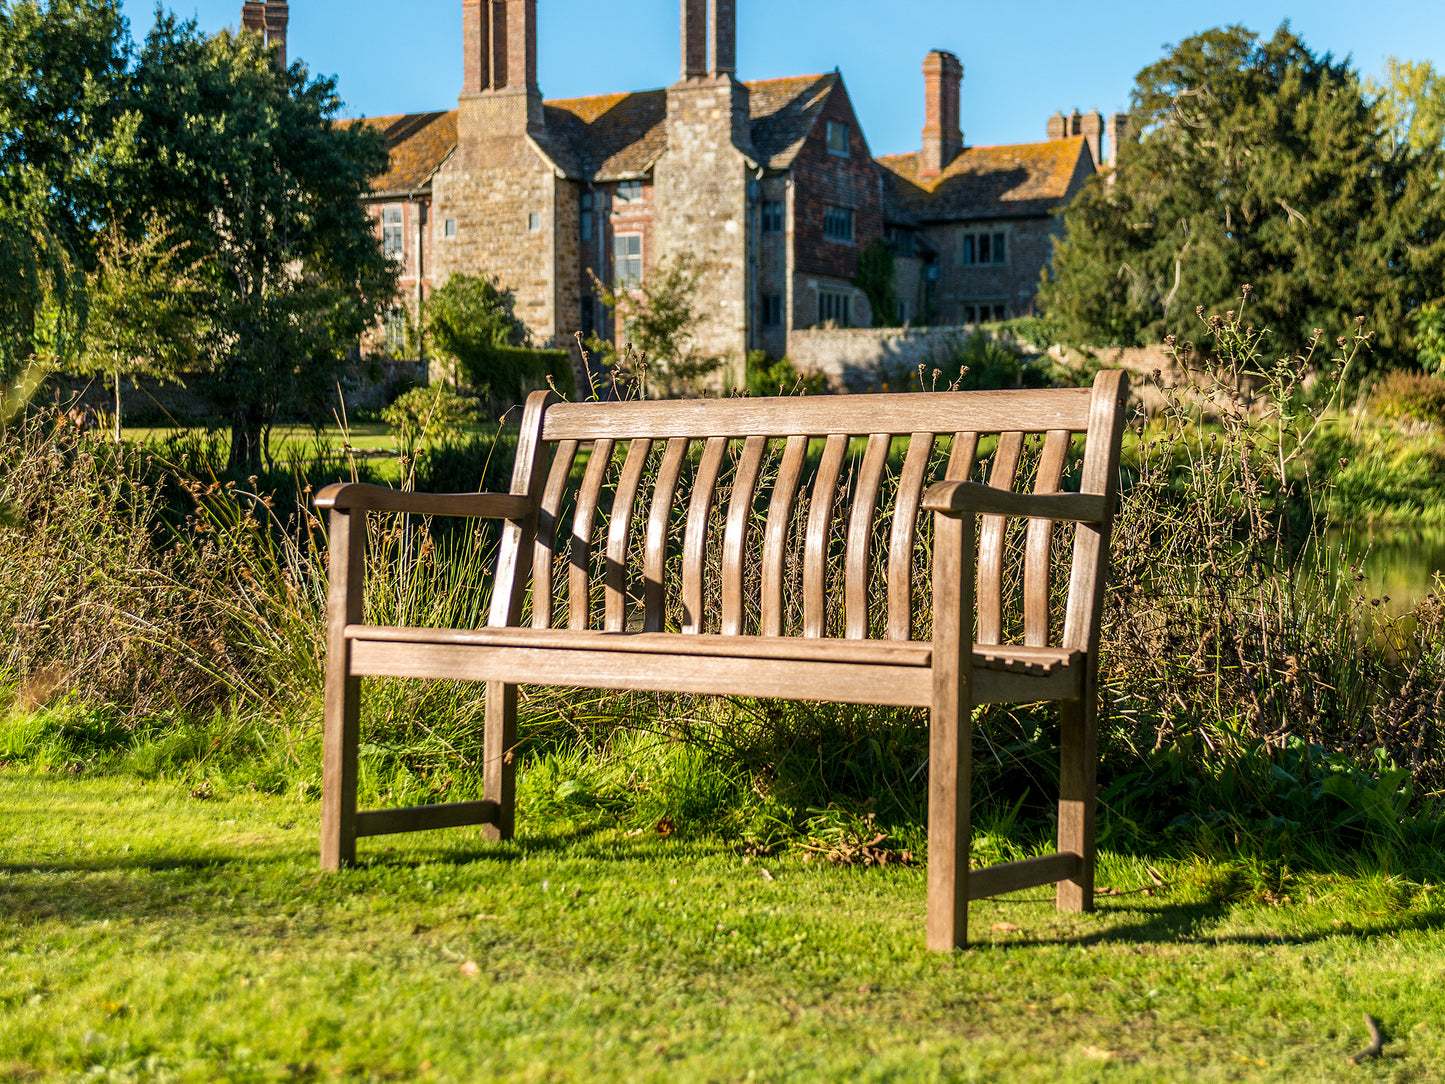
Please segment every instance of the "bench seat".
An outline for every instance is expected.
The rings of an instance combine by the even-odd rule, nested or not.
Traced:
[[[352,673],[374,676],[501,681],[698,694],[745,695],[867,704],[927,707],[931,702],[932,642],[748,636],[494,627],[472,630],[351,624],[344,631],[352,646]],[[1078,697],[1084,652],[1062,648],[1009,645],[974,645],[974,702],[1022,702]]]

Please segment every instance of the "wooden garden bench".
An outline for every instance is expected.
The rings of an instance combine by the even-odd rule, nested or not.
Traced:
[[[431,495],[344,482],[321,490],[315,505],[329,511],[329,610],[321,864],[331,870],[353,862],[357,837],[480,823],[493,839],[513,833],[516,690],[519,684],[811,700],[930,709],[927,944],[936,950],[965,945],[969,900],[1054,882],[1060,910],[1088,911],[1093,903],[1097,650],[1127,386],[1123,372],[1100,372],[1092,388],[572,404],[543,391],[529,397],[522,417],[510,492]],[[485,681],[484,800],[374,811],[356,811],[359,677],[364,676]],[[363,623],[363,574],[367,510],[504,520],[485,628],[375,627]],[[1057,854],[969,870],[972,709],[979,704],[1060,701],[1062,720]],[[1075,524],[1067,596],[1050,588],[1055,523]],[[931,559],[932,620],[914,608],[915,578],[925,584]],[[895,443],[906,450],[895,483],[887,462]],[[1079,491],[1058,491],[1073,457]],[[934,513],[931,539],[917,529],[920,508]],[[569,494],[580,454],[590,449],[579,485]],[[998,434],[989,456],[979,455],[981,437]]]

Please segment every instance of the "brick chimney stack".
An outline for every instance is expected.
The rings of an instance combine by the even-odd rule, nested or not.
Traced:
[[[963,137],[960,126],[960,86],[963,75],[963,67],[955,54],[935,49],[928,54],[923,63],[926,97],[925,124],[922,133],[922,147],[919,173],[921,177],[936,177],[947,167],[962,149]]]
[[[537,91],[536,34],[536,0],[462,0],[463,18],[464,77],[463,94],[508,90],[519,92]]]
[[[268,48],[273,50],[278,71],[285,72],[288,66],[287,45],[287,34],[289,19],[289,4],[284,0],[266,0],[264,7],[266,41]]]
[[[263,0],[245,0],[242,5],[242,29],[264,33],[266,28],[265,7]]]
[[[1111,169],[1116,166],[1121,145],[1128,137],[1129,113],[1116,113],[1109,117],[1107,123],[1108,155],[1108,164]]]
[[[681,0],[682,54],[682,79],[716,78],[736,73],[736,0]]]
[[[1047,125],[1047,137],[1049,141],[1057,141],[1067,138],[1068,132],[1068,123],[1062,112],[1057,112],[1048,118]]]
[[[736,74],[736,0],[712,0],[712,16],[709,23],[708,37],[712,76],[717,77]]]
[[[1092,156],[1095,168],[1100,170],[1104,166],[1101,143],[1104,130],[1104,119],[1099,110],[1095,109],[1083,115],[1080,121],[1079,133],[1086,139]]]
[[[491,135],[539,130],[543,125],[543,108],[537,81],[537,0],[462,0],[464,65],[463,99],[495,99],[497,105],[484,108],[485,119],[478,122]]]
[[[707,54],[708,50],[707,29],[708,0],[681,0],[682,52],[682,76],[683,80],[704,77],[707,73]]]

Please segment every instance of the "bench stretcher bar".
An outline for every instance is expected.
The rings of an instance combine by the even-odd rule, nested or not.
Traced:
[[[968,875],[968,899],[975,900],[1070,879],[1076,877],[1082,865],[1082,856],[1071,852],[1061,852],[1009,863],[1005,863],[970,871]]]
[[[359,811],[355,814],[356,836],[361,837],[445,828],[497,823],[500,815],[500,804],[491,800],[482,800],[368,811]]]

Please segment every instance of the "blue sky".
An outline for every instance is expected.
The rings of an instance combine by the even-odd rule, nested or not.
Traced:
[[[1050,0],[980,3],[940,0],[739,0],[739,74],[747,80],[840,69],[875,155],[916,150],[923,118],[922,58],[932,47],[953,50],[963,61],[962,122],[966,142],[977,145],[1043,140],[1046,118],[1052,111],[1097,108],[1106,113],[1126,108],[1134,75],[1180,39],[1212,26],[1236,22],[1266,34],[1287,19],[1312,50],[1351,56],[1362,73],[1378,74],[1387,55],[1445,65],[1445,14],[1439,0],[1315,0],[1291,5],[1263,2],[1142,0],[1096,5]],[[453,108],[461,82],[460,0],[291,0],[291,55],[305,60],[314,73],[336,76],[350,116]],[[539,83],[546,98],[562,98],[663,86],[677,79],[679,0],[539,0]],[[170,7],[208,32],[239,24],[240,0],[176,0]],[[141,36],[153,23],[154,0],[122,0],[134,32]]]

